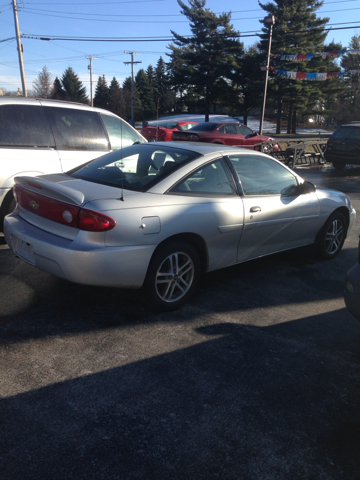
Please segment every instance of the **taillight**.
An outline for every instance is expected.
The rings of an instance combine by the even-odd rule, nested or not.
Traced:
[[[96,232],[101,232],[110,230],[116,226],[116,221],[110,217],[104,214],[86,209],[81,208],[79,212],[79,217],[78,228],[81,230]]]
[[[19,205],[32,213],[52,221],[85,231],[102,232],[110,230],[116,226],[116,221],[110,217],[104,214],[90,210],[39,194],[25,189],[15,184],[14,191],[14,197]]]

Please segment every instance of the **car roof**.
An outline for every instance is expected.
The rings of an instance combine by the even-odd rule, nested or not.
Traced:
[[[90,111],[95,111],[108,114],[117,117],[117,115],[107,110],[95,107],[82,103],[72,102],[52,99],[21,97],[22,98],[14,97],[10,97],[4,96],[0,98],[0,105],[33,105],[52,106],[56,106],[65,108],[69,108],[85,110]]]
[[[225,154],[236,153],[255,155],[262,155],[259,151],[251,150],[252,149],[231,146],[220,144],[209,143],[201,142],[189,142],[183,141],[179,142],[173,141],[165,141],[163,142],[154,142],[139,144],[139,147],[144,148],[150,147],[156,145],[160,147],[172,147],[178,149],[190,150],[198,153],[201,155],[205,155],[216,152],[224,152]]]

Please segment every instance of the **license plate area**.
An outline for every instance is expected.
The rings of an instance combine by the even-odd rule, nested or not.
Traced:
[[[11,239],[12,244],[15,254],[21,258],[25,261],[35,266],[35,262],[33,250],[33,246],[27,242],[22,240],[17,237],[13,235],[12,234]]]

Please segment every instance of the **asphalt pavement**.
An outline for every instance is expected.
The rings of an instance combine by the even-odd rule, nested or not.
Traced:
[[[339,257],[329,261],[321,261],[306,248],[267,257],[208,274],[202,279],[199,289],[189,303],[176,312],[160,314],[148,311],[139,292],[74,285],[34,269],[15,257],[0,238],[0,480],[192,479],[251,480],[357,480],[360,476],[360,325],[345,308],[342,295],[345,272],[356,262],[360,215]],[[298,173],[318,185],[342,190],[349,194],[356,209],[360,212],[360,169],[348,168],[339,173],[329,166],[298,169]]]

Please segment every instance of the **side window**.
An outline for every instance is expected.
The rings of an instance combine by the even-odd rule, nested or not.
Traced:
[[[226,130],[224,125],[222,126],[217,130],[221,133],[226,133]]]
[[[238,125],[238,129],[240,134],[246,136],[252,134],[253,134],[253,132],[250,128],[245,125]]]
[[[66,108],[56,107],[43,107],[48,117],[55,136],[56,146],[58,150],[73,150],[96,151],[109,151],[109,143],[101,120],[96,112]]]
[[[55,142],[49,124],[43,110],[43,107],[34,105],[2,105],[0,108],[0,146],[35,147],[55,147]]]
[[[198,124],[195,123],[189,123],[178,127],[178,130],[183,131],[184,131],[188,130]]]
[[[236,126],[231,124],[230,125],[226,125],[226,133],[231,134],[237,134]]]
[[[233,164],[239,176],[245,195],[279,195],[285,192],[289,187],[297,185],[296,177],[282,165],[268,158],[254,155],[231,155],[229,157]]]
[[[181,181],[170,190],[170,193],[193,195],[220,195],[222,196],[237,195],[235,184],[228,168],[222,159],[206,165],[189,175],[186,179]]]
[[[100,114],[106,126],[109,136],[111,145],[111,149],[116,150],[120,149],[124,147],[132,145],[136,142],[144,143],[144,139],[130,126],[125,122],[118,118],[108,115]]]

